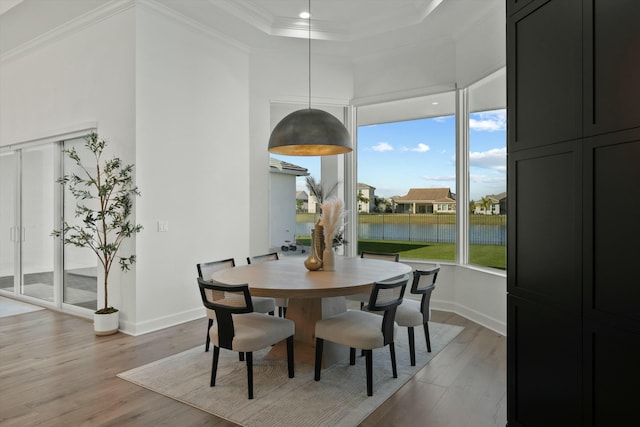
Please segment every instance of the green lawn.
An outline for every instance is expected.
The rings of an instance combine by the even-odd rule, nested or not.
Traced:
[[[366,251],[393,253],[399,253],[401,258],[410,259],[415,259],[453,261],[455,260],[455,244],[443,243],[430,243],[398,241],[387,241],[360,239],[358,242],[358,248],[357,252]],[[470,245],[470,262],[473,264],[506,270],[506,251],[504,246],[494,245]],[[300,237],[298,240],[299,244],[310,245],[310,237]]]

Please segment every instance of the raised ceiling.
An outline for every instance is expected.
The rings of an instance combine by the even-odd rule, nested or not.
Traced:
[[[157,8],[182,17],[232,39],[252,49],[275,49],[282,46],[295,47],[300,43],[291,43],[291,38],[307,38],[309,34],[306,20],[299,18],[299,13],[308,9],[308,0],[136,0],[0,0],[0,54],[5,53],[47,32],[55,29],[97,8],[115,4],[135,3]],[[454,41],[468,29],[489,14],[504,13],[504,0],[312,0],[311,5],[312,39],[319,40],[314,47],[316,51],[355,58],[390,49]]]

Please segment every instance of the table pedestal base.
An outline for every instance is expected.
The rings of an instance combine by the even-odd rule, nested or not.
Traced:
[[[315,361],[315,323],[319,320],[346,311],[345,297],[328,297],[321,298],[289,299],[286,317],[295,322],[295,343],[294,352],[295,362],[314,365]],[[328,367],[341,360],[347,360],[349,356],[349,348],[326,340],[323,347],[323,367]],[[282,342],[272,348],[271,353],[286,358],[286,344]]]

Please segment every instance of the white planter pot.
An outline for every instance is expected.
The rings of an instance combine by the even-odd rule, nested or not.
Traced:
[[[94,330],[95,334],[99,336],[108,335],[114,334],[118,332],[119,324],[119,312],[113,312],[115,313],[103,314],[94,314]]]

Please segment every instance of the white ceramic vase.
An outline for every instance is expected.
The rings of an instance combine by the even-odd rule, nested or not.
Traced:
[[[322,265],[322,269],[325,271],[335,271],[335,260],[334,255],[335,257],[333,250],[329,247],[325,247],[324,252],[323,250]]]
[[[103,314],[98,314],[94,313],[94,329],[95,335],[101,336],[114,334],[118,332],[119,326],[119,312],[117,311],[113,313]]]

